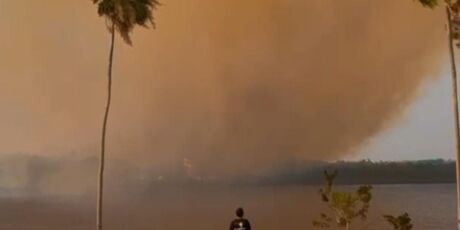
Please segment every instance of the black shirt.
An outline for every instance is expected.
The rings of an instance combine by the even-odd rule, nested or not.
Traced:
[[[233,220],[230,225],[230,230],[251,230],[251,228],[250,224],[248,220],[243,218],[239,218],[234,220]]]

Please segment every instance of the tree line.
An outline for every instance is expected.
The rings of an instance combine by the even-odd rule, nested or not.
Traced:
[[[354,162],[340,161],[331,163],[323,162],[314,162],[291,165],[288,165],[266,175],[256,176],[258,178],[252,178],[253,182],[257,181],[258,184],[263,184],[267,185],[272,184],[322,184],[322,175],[325,170],[338,170],[341,174],[340,178],[337,178],[336,184],[422,184],[445,183],[455,183],[456,179],[455,174],[455,161],[439,159],[433,159],[431,160],[405,161],[394,162],[384,161],[373,162],[369,160],[365,160]]]

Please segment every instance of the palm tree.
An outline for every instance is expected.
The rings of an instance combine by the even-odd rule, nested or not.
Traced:
[[[111,41],[109,57],[108,74],[108,91],[104,119],[103,117],[102,133],[99,172],[98,177],[97,210],[97,230],[102,230],[103,198],[104,173],[105,157],[106,132],[107,128],[107,122],[110,110],[112,90],[112,71],[115,37],[117,31],[127,44],[132,45],[132,41],[130,35],[135,26],[139,26],[148,27],[148,24],[155,25],[154,21],[153,12],[160,3],[156,0],[92,0],[94,4],[97,4],[98,10],[98,14],[106,19],[107,27],[111,37]]]
[[[453,43],[455,39],[458,42],[460,37],[457,29],[453,28],[460,28],[460,21],[457,19],[460,14],[460,0],[444,0],[445,5],[446,9],[447,22],[448,36],[448,43],[450,58],[451,65],[452,87],[452,92],[453,102],[455,121],[456,153],[457,157],[456,164],[457,203],[457,226],[460,230],[460,133],[459,110],[457,82],[457,74],[454,49]],[[434,8],[440,4],[442,0],[418,0],[424,7]],[[457,47],[460,47],[460,43],[458,43],[457,43]]]

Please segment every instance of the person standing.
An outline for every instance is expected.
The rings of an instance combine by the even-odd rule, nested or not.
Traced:
[[[232,221],[230,225],[230,230],[251,230],[251,226],[249,220],[245,219],[244,216],[244,211],[241,207],[236,210],[236,214],[237,218]]]

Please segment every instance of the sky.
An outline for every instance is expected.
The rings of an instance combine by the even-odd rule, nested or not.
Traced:
[[[454,116],[452,100],[452,82],[450,72],[450,64],[447,62],[444,71],[433,80],[428,82],[421,87],[416,98],[405,110],[394,124],[386,130],[377,135],[366,143],[361,150],[359,154],[350,158],[356,160],[360,159],[383,160],[415,160],[436,158],[451,159],[456,159],[455,145]]]
[[[181,167],[185,160],[203,175],[262,171],[293,160],[381,159],[390,160],[417,159],[452,156],[449,86],[443,11],[424,9],[412,0],[402,1],[272,0],[237,1],[233,0],[177,0],[165,2],[155,13],[157,29],[136,28],[133,35],[134,46],[130,47],[117,38],[115,46],[113,109],[109,120],[108,141],[108,156],[165,170]],[[104,19],[99,18],[90,0],[0,1],[0,154],[24,154],[55,156],[68,155],[97,156],[105,96],[109,38]]]

